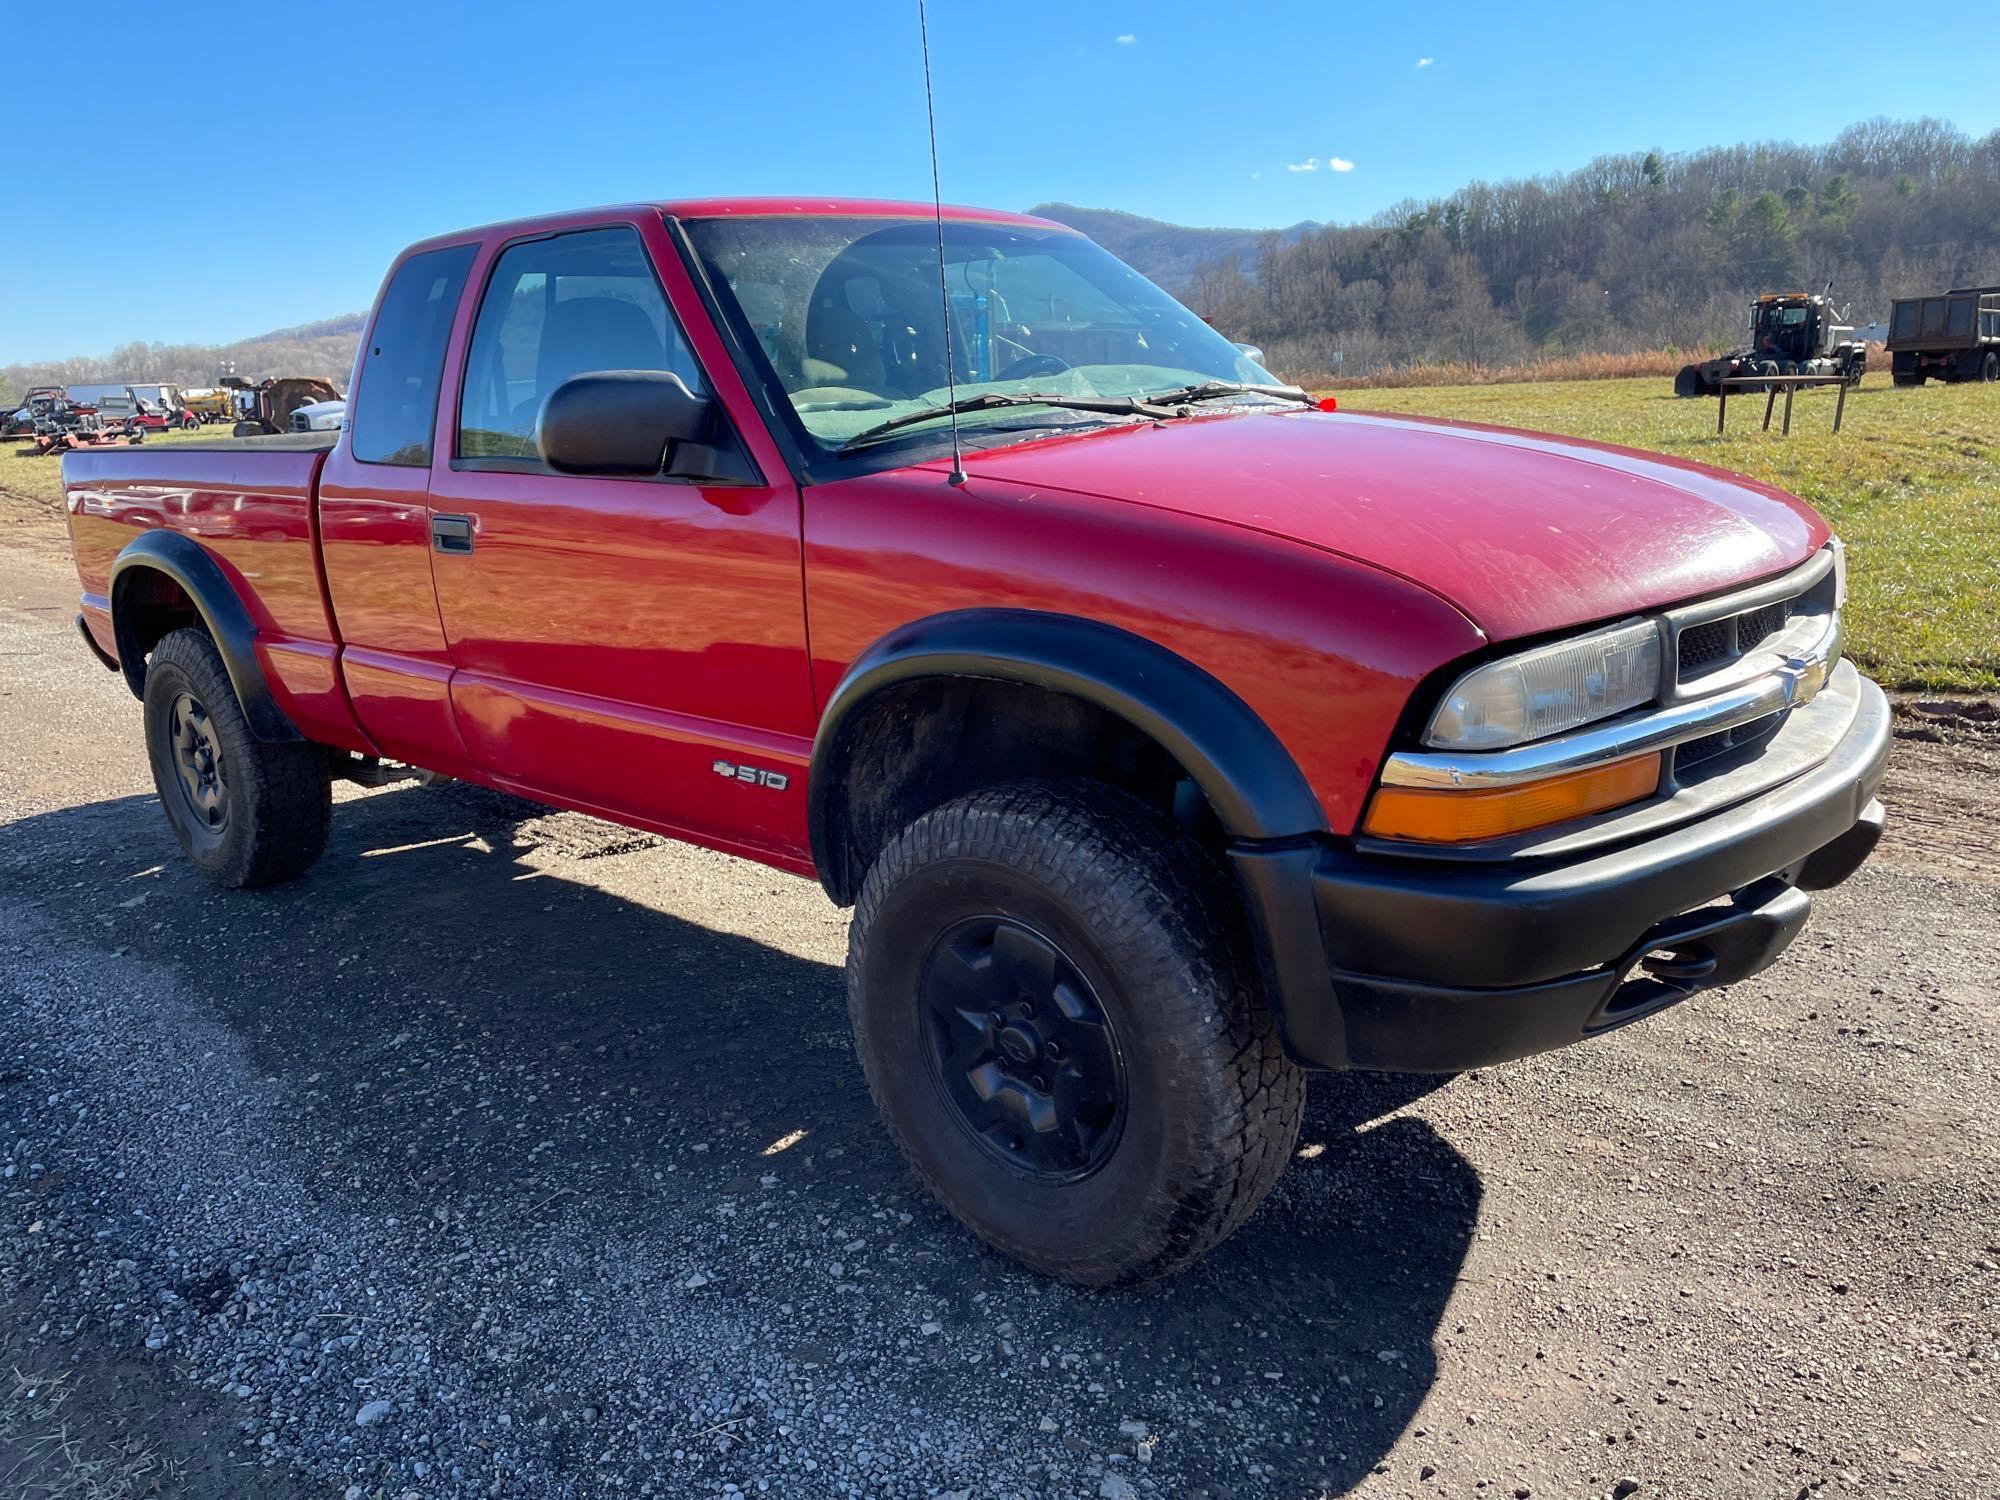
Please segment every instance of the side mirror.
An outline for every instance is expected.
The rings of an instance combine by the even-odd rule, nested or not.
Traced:
[[[1265,365],[1265,355],[1263,350],[1256,345],[1244,342],[1234,342],[1233,346],[1242,354],[1260,366]]]
[[[580,374],[555,387],[542,406],[533,436],[538,453],[549,467],[561,473],[644,476],[669,472],[710,472],[709,453],[688,454],[684,464],[672,450],[685,444],[706,450],[713,419],[711,401],[689,391],[679,375],[662,371],[601,371]]]

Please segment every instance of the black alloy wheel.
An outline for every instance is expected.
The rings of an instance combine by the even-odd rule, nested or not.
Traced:
[[[1036,1178],[1060,1182],[1081,1178],[1101,1166],[1115,1148],[1125,1115],[1124,1062],[1109,1018],[1085,977],[1053,941],[1017,919],[982,915],[956,924],[933,945],[918,980],[925,1056],[956,1120],[987,1153]]]

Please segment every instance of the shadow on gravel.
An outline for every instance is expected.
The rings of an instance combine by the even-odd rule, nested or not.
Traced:
[[[303,881],[261,893],[218,894],[182,862],[148,797],[53,812],[0,831],[0,888],[17,888],[78,941],[170,964],[297,1101],[301,1162],[318,1192],[352,1210],[438,1228],[440,1254],[461,1227],[481,1242],[637,1244],[641,1260],[601,1293],[641,1303],[652,1279],[709,1262],[719,1293],[747,1317],[780,1325],[833,1248],[815,1226],[907,1211],[913,1248],[875,1295],[903,1314],[918,1299],[949,1330],[990,1328],[997,1308],[1118,1374],[1098,1432],[1063,1440],[1078,1459],[1109,1450],[1122,1416],[1171,1425],[1205,1409],[1211,1414],[1174,1454],[1177,1472],[1219,1496],[1280,1486],[1350,1488],[1374,1469],[1416,1413],[1435,1376],[1434,1338],[1465,1255],[1481,1196],[1475,1169],[1421,1119],[1386,1116],[1447,1080],[1363,1075],[1315,1077],[1299,1158],[1264,1210],[1202,1265],[1161,1288],[1094,1296],[1040,1282],[979,1247],[916,1190],[880,1129],[849,1046],[840,969],[676,918],[526,863],[548,841],[567,858],[631,851],[651,841],[465,787],[385,793],[338,806],[329,856]],[[931,1413],[947,1412],[989,1432],[995,1458],[1033,1451],[1036,1417],[1063,1397],[1038,1348],[1005,1362],[912,1370],[878,1309],[837,1333]],[[137,921],[107,921],[118,894],[66,901],[63,870],[102,862],[106,872],[147,872]],[[728,1257],[715,1265],[718,1204],[744,1204]],[[807,922],[826,909],[773,875]],[[682,1358],[667,1327],[649,1347],[670,1364]],[[535,1309],[510,1308],[505,1325],[532,1325]]]

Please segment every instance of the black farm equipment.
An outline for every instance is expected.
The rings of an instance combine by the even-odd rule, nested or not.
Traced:
[[[1724,379],[1758,376],[1839,376],[1850,385],[1859,385],[1866,367],[1866,343],[1853,337],[1853,326],[1839,320],[1830,304],[1831,282],[1823,294],[1764,293],[1751,302],[1749,346],[1682,368],[1674,380],[1675,395],[1685,397],[1720,395]]]

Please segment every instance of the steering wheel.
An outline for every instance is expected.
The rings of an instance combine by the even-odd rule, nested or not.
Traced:
[[[1049,354],[1030,354],[1013,361],[995,376],[996,381],[1005,381],[1066,373],[1073,367],[1059,357]]]

